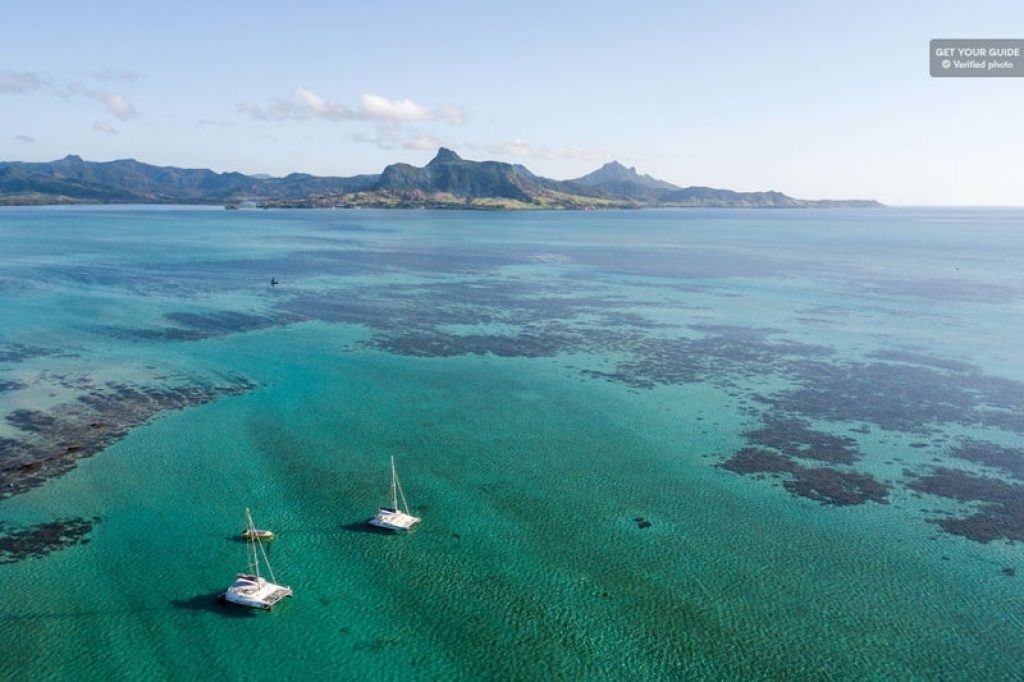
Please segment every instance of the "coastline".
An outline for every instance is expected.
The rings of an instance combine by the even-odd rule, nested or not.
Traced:
[[[242,211],[290,209],[311,210],[434,210],[440,211],[527,212],[551,211],[562,212],[603,211],[640,211],[686,209],[768,209],[772,210],[845,209],[877,209],[894,208],[894,206],[871,201],[862,205],[853,201],[847,203],[822,200],[829,205],[819,205],[816,201],[794,206],[784,205],[674,204],[632,204],[588,206],[534,205],[527,204],[511,206],[482,203],[437,203],[317,205],[285,202],[236,209]],[[187,207],[234,210],[222,202],[197,202],[185,203],[174,201],[162,202],[158,201],[146,202],[45,201],[5,202],[0,196],[0,208],[55,207]],[[1016,208],[1012,207],[970,207],[951,206],[950,208]]]
[[[292,173],[283,177],[257,177],[236,173],[217,173],[208,169],[155,166],[130,159],[102,162],[87,161],[74,154],[52,162],[0,161],[0,169],[13,177],[5,182],[0,172],[0,204],[164,202],[195,201],[235,208],[244,203],[266,208],[415,208],[490,210],[587,210],[662,207],[881,207],[878,201],[864,199],[822,200],[797,199],[778,191],[741,191],[693,185],[684,187],[654,178],[612,160],[582,177],[560,180],[538,176],[521,164],[468,160],[441,146],[433,160],[420,168],[406,163],[391,163],[378,174],[337,177]]]

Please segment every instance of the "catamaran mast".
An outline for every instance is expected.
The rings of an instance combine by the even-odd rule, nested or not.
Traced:
[[[256,545],[259,542],[249,508],[246,508],[246,519],[249,532],[249,543],[251,551],[250,567],[252,574],[259,578],[259,564]]]
[[[398,492],[402,502],[402,508],[407,515],[409,512],[409,508],[404,494],[404,490],[400,482],[396,477]]]
[[[250,536],[250,541],[252,556],[250,563],[251,567],[251,574],[260,579],[259,558],[261,553],[272,581],[277,582],[265,550],[260,539],[250,512],[249,508],[246,508],[246,515]]]
[[[398,486],[396,469],[393,455],[391,455],[392,487],[393,507],[391,508],[397,511],[398,509],[398,503],[397,486]]]
[[[264,562],[266,563],[267,569],[271,577],[272,582],[276,583],[277,581],[264,548],[261,541],[257,538],[256,542],[259,544],[259,550],[263,557]]]

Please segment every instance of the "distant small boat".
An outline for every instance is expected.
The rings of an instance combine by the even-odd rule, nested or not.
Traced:
[[[401,531],[407,531],[414,525],[420,522],[420,518],[410,515],[408,506],[397,473],[393,456],[391,456],[391,465],[392,481],[391,485],[392,497],[392,507],[381,507],[375,517],[369,520],[368,524],[390,530]],[[398,503],[399,497],[401,497],[403,512]]]
[[[270,283],[272,287],[275,287],[279,282],[273,276]]]
[[[248,540],[258,539],[262,541],[272,541],[276,538],[272,531],[264,529],[250,529],[248,528],[242,531],[241,535],[243,539]]]
[[[250,510],[246,507],[247,534],[253,539],[247,543],[246,552],[248,564],[247,572],[238,574],[234,583],[228,588],[222,597],[228,602],[248,607],[269,610],[279,601],[292,595],[294,591],[289,587],[276,584],[276,580],[261,541],[259,533],[269,531],[260,531],[256,528],[251,516]],[[271,579],[268,581],[260,575],[260,560],[261,556]]]

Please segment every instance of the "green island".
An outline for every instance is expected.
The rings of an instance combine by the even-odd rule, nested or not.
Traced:
[[[0,205],[99,204],[115,203],[186,204],[223,204],[230,209],[245,206],[265,208],[404,208],[513,210],[564,209],[575,210],[677,207],[824,208],[848,207],[871,208],[883,206],[875,200],[803,200],[775,191],[744,192],[706,187],[680,187],[612,161],[584,176],[569,180],[556,180],[536,175],[523,165],[494,161],[466,161],[453,151],[442,147],[423,168],[403,163],[389,164],[381,173],[331,178],[294,172],[284,177],[253,176],[235,172],[218,173],[211,170],[154,166],[131,159],[94,163],[73,155],[47,163],[0,162]]]

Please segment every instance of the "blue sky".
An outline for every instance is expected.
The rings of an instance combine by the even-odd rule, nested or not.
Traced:
[[[516,161],[552,178],[576,177],[613,158],[669,181],[746,190],[775,189],[804,198],[869,197],[896,204],[1024,205],[1024,79],[930,79],[926,44],[933,37],[1024,37],[1024,10],[1019,2],[437,2],[174,2],[153,8],[140,3],[12,1],[0,3],[0,160],[51,160],[73,152],[94,161],[132,157],[152,163],[279,174],[297,171],[337,175],[376,171],[395,160],[424,164],[441,143],[469,158]]]

